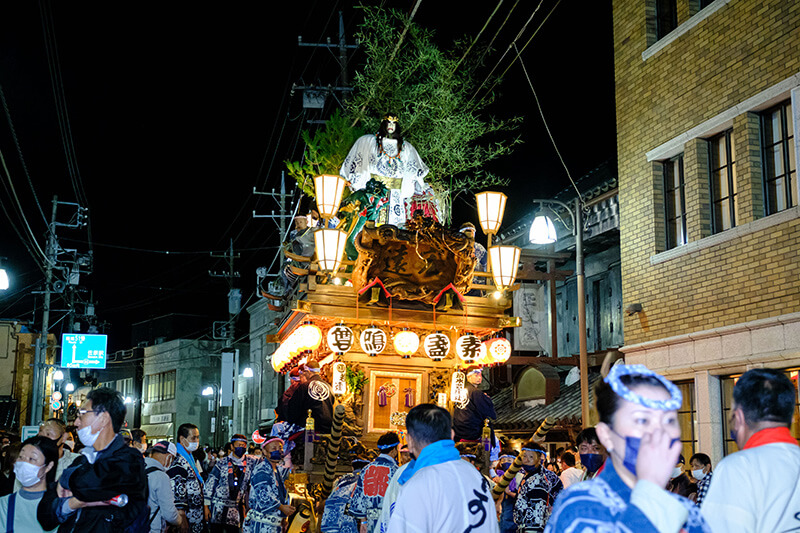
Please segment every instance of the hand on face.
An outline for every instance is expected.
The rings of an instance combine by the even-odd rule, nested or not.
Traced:
[[[679,441],[673,443],[673,435],[664,429],[658,428],[652,432],[644,434],[641,441],[636,466],[638,479],[650,481],[660,487],[665,487],[671,478],[681,451],[681,445]]]

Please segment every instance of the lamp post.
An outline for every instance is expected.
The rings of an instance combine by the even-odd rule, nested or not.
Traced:
[[[579,335],[579,362],[581,397],[582,424],[584,428],[589,426],[589,402],[588,395],[589,391],[586,322],[584,257],[583,250],[583,227],[584,221],[582,199],[577,197],[572,208],[568,204],[555,200],[533,200],[534,204],[562,206],[571,215],[571,228],[563,221],[566,228],[571,231],[575,237],[576,257],[576,272],[578,307]],[[532,244],[549,244],[556,241],[555,229],[552,221],[544,213],[536,216],[530,230],[529,239]]]
[[[0,290],[5,290],[9,289],[10,285],[9,277],[7,271],[2,265],[2,260],[7,259],[4,257],[0,257]]]
[[[262,394],[262,368],[260,363],[256,362],[252,364],[256,367],[258,379],[258,402],[256,412],[256,418],[259,422],[261,418]],[[252,378],[256,375],[251,367],[246,367],[241,375],[246,378]]]
[[[219,387],[215,384],[211,384],[201,391],[202,396],[212,396],[214,410],[208,409],[214,413],[214,429],[212,432],[214,435],[212,440],[214,447],[218,447],[218,440],[217,436],[219,432],[220,424],[218,413],[219,409]]]

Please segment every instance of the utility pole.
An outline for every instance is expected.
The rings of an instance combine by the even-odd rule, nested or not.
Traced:
[[[276,214],[274,208],[269,215],[259,215],[253,210],[252,218],[269,218],[273,220],[279,228],[281,237],[281,242],[284,242],[287,237],[288,226],[287,221],[294,217],[294,212],[291,208],[291,201],[294,195],[295,189],[288,193],[286,191],[285,176],[285,172],[281,172],[280,192],[276,193],[274,188],[269,192],[263,192],[257,191],[254,187],[253,193],[259,195],[271,196],[278,204],[280,211]]]
[[[235,355],[233,363],[233,400],[230,406],[230,420],[235,427],[236,419],[236,409],[238,390],[238,367],[239,351],[232,348],[235,337],[235,321],[241,309],[241,290],[233,286],[234,279],[239,278],[240,274],[234,270],[234,260],[240,258],[239,254],[235,254],[233,248],[233,240],[230,239],[229,248],[225,254],[209,254],[213,257],[225,259],[227,266],[227,270],[221,273],[208,271],[211,277],[224,278],[228,285],[228,311],[229,317],[223,338],[225,349],[222,355],[223,360],[220,371],[220,396],[222,396],[221,388],[226,385],[223,382],[226,376],[222,376],[222,368],[226,368],[225,353],[233,350]],[[217,424],[216,432],[220,431],[220,424]]]

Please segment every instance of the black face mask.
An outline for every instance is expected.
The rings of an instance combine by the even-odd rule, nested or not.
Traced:
[[[416,460],[417,458],[416,454],[412,453],[414,452],[409,452],[409,456],[411,460]]]

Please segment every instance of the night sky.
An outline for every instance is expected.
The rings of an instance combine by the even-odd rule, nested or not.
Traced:
[[[227,319],[227,285],[207,272],[223,270],[226,263],[209,255],[223,253],[233,238],[244,304],[255,302],[255,268],[271,264],[278,241],[276,225],[268,219],[252,219],[251,212],[269,213],[272,200],[251,192],[278,187],[283,160],[300,155],[301,96],[288,94],[292,84],[337,84],[338,66],[331,52],[296,46],[298,34],[307,42],[337,41],[338,11],[342,9],[350,45],[360,17],[352,2],[306,2],[225,4],[180,3],[52,2],[43,12],[41,3],[17,1],[0,5],[0,82],[24,163],[23,167],[7,114],[0,108],[0,146],[10,177],[0,168],[2,205],[19,229],[25,227],[15,207],[11,185],[19,198],[26,220],[42,248],[53,195],[72,203],[84,197],[90,210],[90,230],[58,229],[62,246],[87,251],[91,240],[95,258],[94,274],[81,280],[97,301],[96,315],[110,326],[110,350],[130,348],[130,324],[168,313],[207,314],[209,321]],[[615,156],[611,2],[561,2],[522,55],[559,148],[574,179]],[[492,112],[499,116],[523,115],[523,144],[514,155],[492,165],[492,170],[512,180],[506,224],[528,213],[532,196],[550,196],[570,185],[545,130],[519,62],[511,68],[499,90],[502,96]],[[30,294],[44,278],[3,211],[0,215],[0,257],[12,276],[12,288],[0,297],[0,318],[41,319],[41,303]],[[497,4],[490,2],[446,3],[429,1],[421,2],[415,21],[435,31],[445,47],[454,37],[476,34]],[[45,28],[57,44],[58,63],[81,184],[73,187],[62,142],[45,43]],[[487,63],[494,65],[539,3],[519,2]],[[557,0],[545,0],[519,42],[520,48],[556,4]],[[515,2],[504,2],[486,33],[492,36]],[[409,11],[413,1],[386,1],[383,5]],[[455,205],[457,216],[470,216],[468,204]],[[364,57],[356,52],[350,63],[351,75]],[[247,314],[243,313],[239,335],[246,334]],[[28,177],[44,214],[40,213]],[[50,331],[60,333],[61,323]]]

